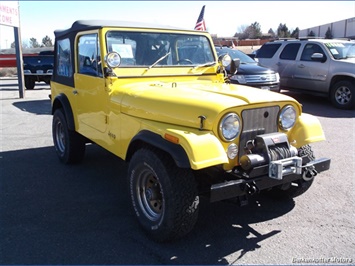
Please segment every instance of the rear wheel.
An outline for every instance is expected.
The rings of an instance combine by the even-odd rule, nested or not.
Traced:
[[[192,230],[197,220],[199,205],[199,199],[194,177],[190,169],[186,169],[178,168],[170,157],[158,150],[142,149],[136,152],[133,156],[130,163],[128,172],[130,185],[130,191],[132,203],[134,210],[139,222],[150,237],[159,242],[166,241],[182,237]]]
[[[300,179],[293,182],[274,187],[268,190],[264,191],[264,194],[272,198],[277,199],[287,199],[294,198],[301,195],[307,191],[311,186],[313,182],[313,179],[306,181],[304,179]],[[303,164],[306,164],[311,161],[315,159],[313,152],[310,145],[305,145],[298,150],[298,156],[302,157],[303,161]]]
[[[355,107],[355,84],[350,81],[346,80],[342,81],[340,81],[334,84],[331,89],[330,98],[332,103],[336,108],[343,109],[354,109]]]
[[[75,163],[82,161],[85,153],[85,140],[81,135],[74,131],[69,130],[67,124],[64,113],[62,109],[57,109],[54,113],[53,117],[52,128],[52,135],[55,149],[60,161],[66,164]]]
[[[27,90],[33,90],[35,86],[35,80],[33,78],[29,77],[25,77],[25,86]]]

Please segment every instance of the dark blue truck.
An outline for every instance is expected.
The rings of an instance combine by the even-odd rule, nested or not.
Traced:
[[[42,51],[37,55],[33,55],[23,56],[24,69],[24,73],[25,85],[26,89],[30,90],[34,89],[36,82],[40,82],[42,81],[49,84],[52,77],[54,61],[54,51]]]

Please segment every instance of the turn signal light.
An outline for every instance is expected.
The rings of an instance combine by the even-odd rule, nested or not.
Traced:
[[[173,144],[178,144],[179,142],[179,138],[176,137],[166,133],[164,136],[164,138],[170,142],[175,143]]]

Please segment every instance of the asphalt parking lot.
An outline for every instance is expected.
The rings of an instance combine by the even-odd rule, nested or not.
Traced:
[[[51,138],[50,89],[44,82],[31,91],[25,91],[25,99],[20,99],[16,79],[2,79],[0,85],[0,225],[0,264],[102,264],[206,264],[220,265],[233,264],[349,264],[355,264],[355,111],[335,110],[326,99],[289,93],[302,103],[306,112],[318,116],[328,140],[313,145],[316,157],[330,157],[332,161],[330,170],[318,176],[310,190],[300,197],[284,202],[267,199],[259,195],[251,199],[249,206],[239,207],[230,202],[202,203],[199,219],[193,232],[183,239],[172,243],[160,244],[151,241],[142,233],[131,210],[125,177],[127,166],[123,161],[95,145],[89,145],[83,164],[67,166],[60,163],[55,154]]]

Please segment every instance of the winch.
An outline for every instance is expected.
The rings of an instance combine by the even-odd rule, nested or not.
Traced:
[[[300,174],[302,173],[302,158],[297,156],[298,152],[296,148],[289,144],[286,133],[270,133],[256,136],[256,139],[246,142],[245,153],[240,159],[240,164],[243,170],[249,171],[256,167],[269,164],[269,169],[268,173],[269,177],[281,180],[284,175],[293,174],[293,173]]]

